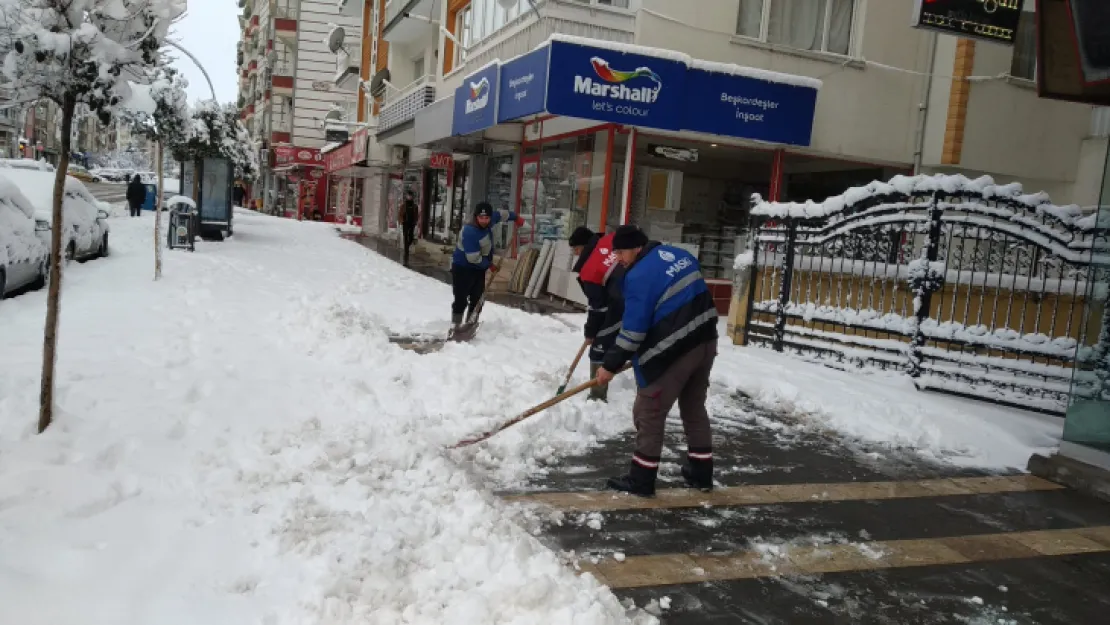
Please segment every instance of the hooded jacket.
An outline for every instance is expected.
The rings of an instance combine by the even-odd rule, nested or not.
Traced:
[[[467,224],[462,228],[457,245],[452,257],[452,266],[484,270],[491,266],[494,249],[492,233],[492,227],[505,220],[512,221],[517,220],[517,215],[511,211],[500,210],[492,212],[489,227],[483,228],[472,222]]]
[[[130,206],[139,206],[145,203],[147,191],[145,186],[136,175],[128,185],[126,192],[126,198]]]

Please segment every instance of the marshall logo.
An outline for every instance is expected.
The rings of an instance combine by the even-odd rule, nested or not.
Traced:
[[[614,70],[607,61],[599,57],[592,57],[591,64],[598,81],[589,76],[575,75],[574,92],[594,96],[602,96],[614,99],[645,103],[655,102],[662,87],[662,82],[659,76],[648,67],[640,67],[633,71]],[[626,83],[641,78],[654,82],[654,87],[643,86],[631,87]]]
[[[477,83],[469,83],[469,96],[465,104],[465,114],[471,114],[483,109],[489,104],[490,83],[487,78],[483,78]]]

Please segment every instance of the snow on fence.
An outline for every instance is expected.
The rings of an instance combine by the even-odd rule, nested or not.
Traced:
[[[1045,193],[1026,195],[1019,184],[996,185],[989,177],[938,176],[898,176],[888,182],[873,182],[822,202],[778,203],[754,195],[749,250],[736,258],[738,311],[733,317],[739,339],[835,364],[867,365],[907,371],[920,389],[933,389],[1060,414],[1065,408],[1077,361],[1082,371],[1075,376],[1078,394],[1110,394],[1110,375],[1095,374],[1088,365],[1110,360],[1110,333],[1103,328],[1110,254],[1107,236],[1110,226],[1075,206],[1055,206]]]

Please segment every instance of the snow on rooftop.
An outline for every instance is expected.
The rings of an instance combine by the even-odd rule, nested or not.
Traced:
[[[713,73],[717,73],[750,78],[763,81],[815,89],[820,89],[823,83],[820,79],[783,73],[751,67],[741,66],[735,64],[696,59],[692,59],[689,64],[691,68]]]
[[[680,52],[663,48],[651,47],[612,41],[593,39],[558,33],[549,36],[549,41],[555,41],[577,45],[611,50],[616,52],[646,56],[679,62],[689,65],[693,59],[690,55]]]

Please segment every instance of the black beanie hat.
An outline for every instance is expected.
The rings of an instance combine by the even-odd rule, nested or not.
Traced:
[[[587,245],[594,234],[589,228],[583,226],[575,229],[567,240],[570,247],[577,247]]]
[[[492,217],[493,212],[493,208],[491,204],[487,202],[479,202],[476,206],[474,212],[474,217],[483,216]]]
[[[643,247],[647,245],[648,239],[645,233],[637,227],[632,225],[622,225],[616,230],[613,240],[613,250],[628,250]]]

